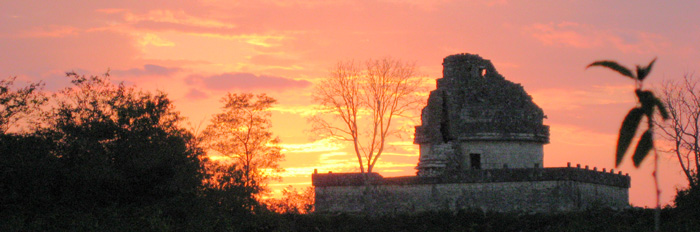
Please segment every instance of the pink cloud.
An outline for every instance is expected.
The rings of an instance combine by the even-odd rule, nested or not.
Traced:
[[[171,75],[181,70],[180,68],[167,67],[156,65],[151,64],[147,64],[140,68],[134,68],[126,70],[115,70],[110,73],[119,76],[164,76]]]
[[[110,31],[92,31],[61,37],[46,37],[15,39],[11,38],[0,38],[0,50],[5,58],[0,63],[0,72],[12,75],[27,73],[35,75],[54,70],[63,71],[73,69],[83,69],[101,73],[112,67],[128,67],[132,65],[135,57],[141,52],[135,47],[134,38],[127,34]]]
[[[200,76],[194,75],[187,78],[186,81],[189,84],[193,84],[198,83],[211,90],[229,90],[233,89],[246,90],[264,89],[269,90],[286,90],[296,88],[305,88],[310,86],[311,82],[304,80],[297,80],[281,77],[262,75],[257,76],[257,75],[249,73],[223,73],[225,74],[220,74],[208,76]]]
[[[640,31],[617,29],[617,30],[600,28],[593,25],[574,23],[576,22],[562,22],[557,24],[552,23],[546,24],[536,24],[526,27],[526,30],[530,35],[546,45],[570,47],[584,49],[612,47],[622,52],[629,53],[658,53],[668,46],[665,38],[659,35],[653,33]]]
[[[568,46],[576,48],[590,48],[602,46],[605,35],[599,31],[597,31],[590,26],[582,25],[570,22],[564,22],[557,24],[550,23],[548,24],[536,24],[529,27],[531,35],[546,45],[557,45]]]
[[[189,99],[194,100],[204,99],[208,97],[209,96],[205,93],[199,90],[193,88],[189,90],[189,92],[184,96]]]
[[[4,35],[8,37],[25,38],[32,38],[53,37],[62,37],[79,34],[80,30],[77,28],[69,26],[62,26],[50,25],[48,26],[40,26],[36,27],[16,33]]]

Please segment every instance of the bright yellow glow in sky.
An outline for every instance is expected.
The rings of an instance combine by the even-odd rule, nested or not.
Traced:
[[[277,191],[289,185],[301,187],[310,186],[310,174],[316,169],[320,172],[340,172],[357,171],[358,167],[352,146],[312,135],[306,117],[316,112],[311,99],[313,84],[325,76],[336,62],[353,59],[357,61],[388,56],[415,63],[421,72],[430,78],[426,85],[434,89],[434,80],[441,77],[443,57],[458,53],[474,53],[492,61],[499,72],[511,81],[522,84],[549,118],[544,122],[551,126],[551,143],[545,146],[545,167],[566,166],[567,162],[604,168],[613,168],[613,151],[620,122],[634,101],[631,82],[606,70],[598,69],[583,70],[586,65],[597,59],[615,59],[626,65],[645,64],[655,57],[659,57],[648,84],[651,88],[665,79],[676,79],[700,69],[700,23],[698,2],[660,2],[647,0],[634,2],[479,0],[475,1],[431,0],[402,1],[386,0],[364,1],[171,1],[96,1],[84,2],[4,2],[0,13],[0,76],[18,76],[20,81],[46,81],[48,90],[54,91],[69,84],[63,73],[71,70],[86,74],[101,74],[110,68],[113,79],[126,82],[147,90],[166,91],[192,126],[205,127],[213,114],[220,112],[220,99],[228,92],[266,93],[280,102],[272,108],[273,133],[280,138],[285,155],[283,181],[269,183]],[[412,119],[400,124],[407,134],[389,141],[390,148],[378,161],[376,171],[385,176],[414,175],[419,156],[417,146],[412,144],[412,129],[420,118],[417,114]],[[632,175],[631,204],[650,207],[654,203],[650,162],[644,163],[642,169],[635,169],[626,161],[619,169]],[[675,193],[675,188],[686,185],[678,166],[669,155],[663,155],[661,163],[662,200],[667,203]]]

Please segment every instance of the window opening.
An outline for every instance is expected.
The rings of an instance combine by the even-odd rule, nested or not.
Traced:
[[[476,153],[471,153],[470,156],[471,169],[481,169],[481,155]]]

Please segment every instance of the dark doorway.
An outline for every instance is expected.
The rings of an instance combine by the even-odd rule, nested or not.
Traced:
[[[481,169],[481,159],[480,154],[472,153],[471,152],[470,157],[471,169]]]

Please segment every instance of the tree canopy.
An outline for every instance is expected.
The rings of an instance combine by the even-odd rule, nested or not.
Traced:
[[[271,125],[269,108],[277,101],[265,94],[255,95],[248,93],[239,94],[229,93],[222,100],[224,112],[214,115],[210,124],[202,133],[207,148],[231,159],[243,173],[242,179],[247,187],[258,186],[265,192],[265,185],[269,180],[278,178],[277,174],[283,170],[278,163],[285,158],[278,144],[280,139],[274,137],[270,129]]]
[[[108,76],[86,76],[73,73],[67,73],[72,80],[73,86],[65,89],[55,96],[56,106],[44,119],[50,124],[42,133],[55,142],[55,149],[52,153],[62,161],[66,177],[62,185],[68,186],[64,196],[82,197],[106,204],[112,202],[136,203],[171,197],[181,194],[193,194],[201,184],[202,167],[200,163],[201,149],[190,146],[191,133],[180,126],[182,119],[166,95],[161,92],[154,94],[138,91],[122,84],[116,85],[111,83]]]

